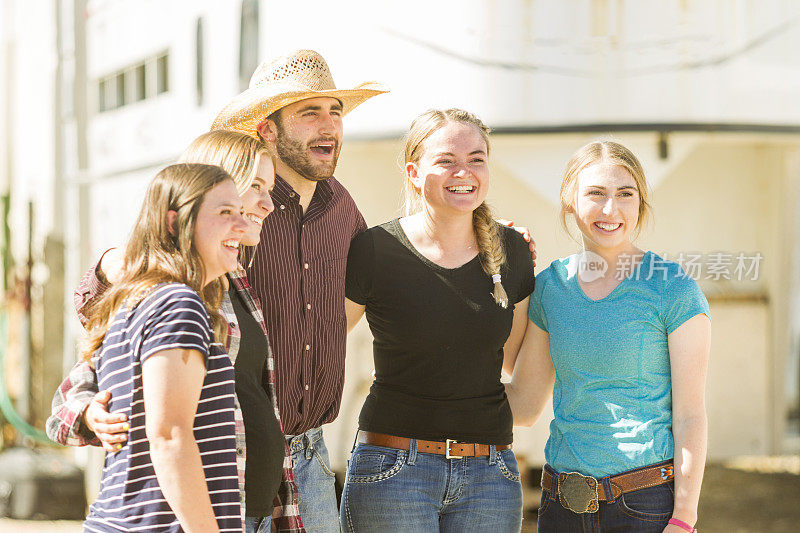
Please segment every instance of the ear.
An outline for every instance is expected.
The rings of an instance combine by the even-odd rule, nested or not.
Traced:
[[[418,172],[418,168],[416,164],[412,162],[407,162],[405,166],[405,170],[409,181],[413,184],[415,188],[421,190],[424,180],[419,176]]]
[[[264,118],[257,126],[256,129],[264,140],[270,143],[275,143],[277,136],[277,126],[274,121],[268,118]]]
[[[167,228],[171,236],[176,236],[177,234],[176,224],[177,218],[177,212],[174,210],[168,210],[166,216],[166,220]]]

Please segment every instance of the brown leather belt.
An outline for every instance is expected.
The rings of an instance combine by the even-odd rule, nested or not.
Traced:
[[[541,483],[542,488],[550,492],[553,499],[558,497],[563,506],[578,513],[591,512],[596,512],[598,508],[597,502],[615,500],[621,495],[633,491],[666,483],[674,479],[673,461],[667,461],[607,478],[608,484],[603,482],[606,478],[598,479],[575,472],[565,473],[557,473],[554,482],[554,475],[547,468],[543,469]],[[611,494],[606,491],[607,484],[610,488]]]
[[[488,456],[490,452],[490,445],[484,444],[462,443],[448,438],[445,442],[437,441],[417,440],[417,452],[445,455],[448,459],[453,458]],[[412,439],[364,431],[359,431],[358,442],[367,444],[409,451]],[[506,445],[495,445],[496,451],[511,449],[511,444]]]

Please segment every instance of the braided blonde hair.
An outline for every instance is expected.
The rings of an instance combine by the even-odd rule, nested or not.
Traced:
[[[502,284],[500,270],[506,260],[504,244],[498,223],[495,221],[490,207],[484,202],[473,211],[473,229],[478,246],[481,264],[485,273],[492,278],[494,301],[503,308],[508,308],[508,296]],[[423,143],[431,134],[449,122],[458,122],[472,125],[480,132],[486,144],[487,156],[489,151],[489,129],[477,116],[464,110],[456,109],[437,110],[433,109],[425,112],[414,119],[406,136],[404,163],[418,163],[423,153]],[[424,203],[421,193],[407,177],[404,184],[404,215],[408,216],[422,210]]]

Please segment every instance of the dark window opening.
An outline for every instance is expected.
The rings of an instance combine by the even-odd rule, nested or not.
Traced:
[[[157,94],[161,94],[167,92],[169,89],[168,75],[169,77],[168,60],[168,55],[164,54],[157,58]]]
[[[203,18],[198,18],[196,25],[196,87],[197,105],[200,106],[203,104],[204,92],[203,73],[204,69],[204,49],[203,44],[204,40],[203,29]]]
[[[98,86],[98,112],[102,112],[107,109],[106,104],[106,97],[107,83],[105,79],[99,81]]]
[[[126,96],[125,92],[126,76],[125,72],[121,72],[116,75],[116,98],[115,107],[123,107],[126,103]]]
[[[133,73],[134,80],[133,87],[133,96],[132,101],[136,102],[144,100],[146,97],[146,70],[144,64],[140,64],[134,68]]]
[[[242,7],[240,26],[239,61],[239,89],[243,91],[248,88],[250,78],[258,65],[259,25],[259,4],[258,0],[243,0]]]

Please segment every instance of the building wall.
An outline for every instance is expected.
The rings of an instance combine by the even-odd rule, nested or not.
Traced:
[[[558,0],[497,2],[485,0],[438,2],[409,0],[387,21],[384,5],[344,0],[334,9],[320,0],[298,3],[266,0],[260,1],[261,58],[299,47],[317,48],[328,60],[340,87],[376,78],[393,90],[368,102],[346,119],[347,138],[338,174],[351,191],[371,225],[398,215],[401,175],[397,159],[402,147],[397,136],[417,113],[429,107],[461,106],[477,112],[493,127],[599,122],[697,121],[796,123],[799,117],[794,100],[800,81],[796,53],[800,31],[792,24],[799,6],[792,1],[748,2],[663,1],[627,2],[584,0],[568,6]],[[2,123],[12,125],[0,134],[0,184],[13,190],[14,253],[18,260],[25,258],[26,202],[36,200],[36,253],[45,253],[48,234],[66,221],[65,294],[101,250],[124,242],[147,182],[159,167],[175,158],[194,136],[207,129],[218,110],[239,90],[238,57],[240,2],[88,0],[86,4],[89,169],[71,176],[62,204],[54,192],[56,157],[48,135],[55,116],[55,13],[36,2],[3,2]],[[670,136],[670,158],[658,160],[654,134],[621,134],[617,137],[643,156],[654,185],[655,224],[641,243],[660,252],[763,252],[762,278],[747,284],[702,282],[712,301],[714,332],[709,388],[712,457],[780,451],[789,384],[796,387],[797,368],[787,364],[796,349],[797,241],[797,138],[679,134]],[[557,191],[563,166],[572,151],[594,136],[501,135],[493,138],[491,202],[499,215],[531,228],[539,248],[539,270],[577,246],[557,225]],[[169,92],[102,114],[97,108],[96,80],[167,49],[170,55]],[[344,451],[352,440],[354,419],[370,379],[369,336],[363,324],[348,346],[347,387],[337,440]],[[195,82],[195,34],[198,18],[204,21],[205,95],[198,103]],[[542,450],[545,423],[517,434],[533,450]],[[65,345],[72,346],[80,331],[66,300],[63,318],[71,324]],[[67,221],[57,220],[55,205],[64,207]],[[75,225],[78,216],[92,223]],[[327,16],[307,16],[318,9]]]

